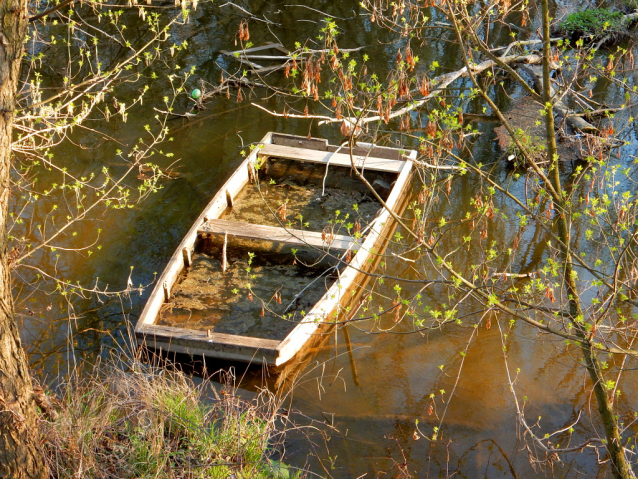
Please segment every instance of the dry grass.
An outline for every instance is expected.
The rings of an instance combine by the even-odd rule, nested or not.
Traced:
[[[56,419],[42,420],[41,435],[52,476],[56,478],[247,478],[298,477],[280,462],[272,459],[277,449],[273,439],[277,434],[275,427],[278,407],[274,397],[265,391],[252,401],[246,401],[237,397],[233,388],[229,386],[216,390],[209,384],[195,385],[189,377],[178,372],[147,366],[133,361],[134,366],[127,370],[113,364],[98,366],[88,379],[70,381],[61,391],[56,402]]]

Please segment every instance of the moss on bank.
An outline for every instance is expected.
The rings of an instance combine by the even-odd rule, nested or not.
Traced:
[[[604,38],[608,36],[610,40],[616,41],[628,35],[629,31],[630,22],[627,17],[620,11],[614,11],[603,8],[589,9],[572,13],[564,20],[558,24],[558,29],[559,33],[570,37],[574,39],[586,37],[593,41]]]
[[[58,399],[54,399],[55,411],[42,417],[40,432],[44,451],[53,477],[58,478],[224,478],[287,478],[300,476],[278,460],[276,438],[282,438],[275,429],[277,406],[273,397],[265,392],[252,401],[241,400],[230,386],[216,392],[212,387],[196,386],[185,374],[137,364],[130,372],[114,367],[101,367],[87,380],[73,381],[64,387]],[[212,399],[205,397],[204,391],[214,391]]]

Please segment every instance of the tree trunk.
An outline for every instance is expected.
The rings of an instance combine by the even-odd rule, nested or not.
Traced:
[[[20,343],[19,332],[14,315],[9,268],[7,257],[7,237],[6,233],[10,184],[11,144],[16,92],[18,84],[28,20],[27,2],[23,0],[0,0],[0,456],[0,478],[47,478],[48,472],[39,444],[36,410],[26,355]]]
[[[556,143],[552,99],[552,89],[550,81],[550,35],[549,28],[550,24],[548,0],[542,0],[543,56],[543,100],[546,111],[545,119],[546,127],[548,158],[550,162],[550,167],[553,171],[550,177],[557,196],[555,200],[557,213],[558,235],[561,241],[561,255],[564,264],[563,281],[569,301],[570,320],[577,334],[582,340],[581,347],[584,357],[584,364],[591,378],[598,411],[603,423],[607,442],[606,446],[611,462],[612,475],[617,479],[631,479],[635,477],[628,462],[624,452],[617,420],[613,410],[612,404],[604,387],[601,369],[591,338],[584,327],[576,320],[583,317],[573,266],[574,262],[571,257],[571,235],[565,218],[567,205],[562,191]]]

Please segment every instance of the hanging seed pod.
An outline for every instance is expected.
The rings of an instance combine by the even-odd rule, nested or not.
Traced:
[[[277,211],[277,213],[282,221],[286,221],[287,219],[287,202],[286,204],[285,202],[281,204]]]
[[[401,318],[401,312],[402,306],[399,302],[397,298],[396,300],[394,320],[395,322],[399,322]]]
[[[253,302],[254,299],[253,296],[252,292],[249,291],[247,295],[247,299],[251,302]]]
[[[308,117],[309,113],[307,104],[304,109],[304,113],[305,117]]]
[[[334,235],[333,228],[331,225],[327,225],[322,231],[322,241],[327,244],[331,244],[334,240]]]
[[[436,136],[437,132],[437,127],[435,122],[431,121],[429,121],[426,127],[425,132],[430,138],[434,138]]]
[[[408,64],[410,68],[411,73],[414,69],[416,63],[414,59],[413,54],[411,47],[408,45],[406,46],[405,55],[405,60],[407,64]]]
[[[340,130],[342,135],[345,137],[349,137],[351,133],[350,127],[347,124],[345,120],[343,121],[342,121]]]
[[[409,97],[409,90],[407,82],[404,76],[399,80],[398,87],[398,96],[401,98]]]
[[[418,199],[417,200],[419,204],[425,204],[427,199],[428,194],[428,190],[426,189],[421,189],[418,195]]]
[[[247,20],[243,20],[244,25],[244,29],[243,38],[242,40],[247,42],[250,38],[249,27],[248,29],[248,24]]]
[[[289,78],[290,75],[291,65],[288,61],[286,64],[286,66],[284,72],[285,77],[288,78]]]
[[[263,316],[261,317],[265,316],[265,309],[263,305],[262,304],[262,308],[261,311],[260,316]]]
[[[425,235],[423,226],[419,226],[416,230],[418,244],[423,244],[425,241]]]
[[[420,87],[420,93],[425,97],[429,95],[430,91],[430,87],[429,82],[426,76],[425,76],[421,78]]]
[[[242,90],[243,89],[239,88],[237,94],[236,102],[238,103],[242,102],[243,98]]]

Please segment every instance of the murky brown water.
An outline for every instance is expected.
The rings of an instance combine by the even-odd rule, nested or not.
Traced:
[[[458,314],[467,316],[463,324],[420,330],[415,318],[406,315],[399,323],[391,313],[349,325],[350,349],[342,330],[332,334],[298,379],[289,408],[303,413],[296,422],[306,425],[311,417],[325,436],[309,428],[288,433],[288,460],[299,468],[308,463],[318,474],[339,477],[395,477],[404,463],[415,477],[445,477],[456,472],[458,477],[593,477],[598,468],[593,452],[568,456],[568,462],[531,466],[520,439],[512,396],[508,388],[499,324],[507,329],[508,323],[492,316],[490,330],[487,319],[469,305]],[[150,285],[200,211],[242,159],[239,153],[245,144],[259,140],[268,131],[324,137],[337,144],[341,137],[337,128],[299,119],[273,118],[247,104],[219,97],[193,120],[174,119],[169,125],[175,141],[168,147],[182,160],[173,167],[180,176],[163,184],[163,189],[133,209],[97,215],[79,230],[79,237],[92,238],[96,228],[101,228],[100,250],[90,255],[39,256],[40,266],[86,285],[97,282],[102,289],[125,290],[129,276],[134,285]],[[107,299],[104,295],[76,301],[70,310],[65,299],[28,285],[37,278],[33,271],[18,268],[16,278],[17,308],[25,343],[36,371],[50,379],[72,365],[106,352],[115,344],[127,346],[129,325],[134,323],[150,289]],[[521,368],[515,386],[520,397],[527,396],[527,418],[538,418],[542,432],[566,426],[583,410],[586,425],[598,425],[577,354],[566,351],[552,339],[517,323],[509,333],[507,361],[512,371]],[[219,55],[218,50],[233,48],[232,40],[241,16],[232,6],[200,5],[190,24],[174,34],[190,42],[182,64],[198,66],[196,78],[218,81],[220,66],[234,71],[239,65]],[[396,44],[404,44],[361,17],[356,2],[313,2],[312,8],[331,13],[345,30],[342,47],[366,46],[380,72],[394,63]],[[272,29],[287,46],[317,34],[323,16],[301,5],[251,1],[244,6],[258,16],[265,15],[278,25],[251,24],[251,40],[256,44],[273,40]],[[400,283],[405,298],[421,294],[416,313],[425,316],[424,308],[436,309],[446,302],[446,289],[390,279],[368,285],[375,293],[369,312],[391,307],[396,283]],[[66,144],[57,154],[86,175],[107,165],[119,170],[125,166],[114,156],[118,145],[86,136],[81,149]],[[470,174],[456,178],[447,197],[442,195],[429,213],[434,224],[443,215],[450,221],[463,219],[476,192],[486,187]],[[434,279],[435,269],[421,258],[413,264],[396,257],[404,252],[402,245],[393,245],[379,270],[391,276],[412,280]],[[104,131],[126,144],[135,144],[153,105],[147,103],[129,116],[129,123],[104,126]],[[540,231],[527,231],[522,240],[519,270],[534,271],[546,252],[546,239]],[[457,68],[458,47],[451,43],[431,41],[417,48],[424,65],[436,59],[444,70]],[[487,242],[509,244],[518,226],[512,204],[495,204],[508,218],[489,223]],[[472,150],[478,161],[489,164],[503,156],[494,143],[493,124],[478,125],[487,134],[474,140]],[[309,191],[284,180],[260,188],[276,204]],[[621,403],[628,410],[638,410],[638,376],[626,375]],[[523,191],[525,178],[515,179],[502,170],[501,179],[517,192]],[[363,189],[353,189],[347,203],[369,204]],[[438,442],[413,438],[417,419],[420,432],[430,436],[439,427]],[[330,208],[320,209],[312,220],[322,224],[330,218]],[[367,221],[379,207],[372,201],[368,210],[360,209],[361,218]],[[159,81],[151,87],[159,103],[166,85]],[[468,266],[485,252],[474,250],[464,253]],[[618,94],[608,84],[597,90],[600,96]],[[634,132],[623,154],[635,154]],[[506,108],[511,100],[497,91],[499,104]],[[268,78],[275,83],[288,84],[277,72]],[[251,99],[262,99],[268,92],[256,88]],[[214,260],[202,257],[202,267],[216,266]],[[578,426],[574,443],[583,438],[584,429]],[[521,94],[516,88],[506,85],[508,95]],[[56,181],[53,174],[40,180],[44,183]],[[274,269],[276,278],[288,272]],[[412,146],[410,138],[402,138],[407,147]],[[500,31],[504,43],[509,33]]]

